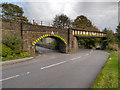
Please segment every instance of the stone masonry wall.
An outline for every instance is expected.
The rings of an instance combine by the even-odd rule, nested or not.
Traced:
[[[41,36],[42,36],[49,33],[49,35],[52,31],[56,34],[64,38],[67,43],[68,43],[68,30],[66,29],[56,28],[54,27],[42,26],[27,24],[22,24],[22,33],[23,45],[23,49],[30,53],[32,55],[36,54],[35,53],[35,46],[32,45],[33,40],[34,41]],[[16,34],[21,35],[21,24],[20,22],[16,22],[2,21],[2,39],[4,39],[5,35],[12,33],[10,34]],[[70,42],[69,40],[70,44],[66,46],[64,46],[61,42],[60,46],[62,47],[60,47],[62,51],[67,52],[73,52],[77,50],[77,42],[76,38],[72,35],[72,30],[70,30]],[[74,43],[73,46],[74,45],[72,48],[72,42]]]

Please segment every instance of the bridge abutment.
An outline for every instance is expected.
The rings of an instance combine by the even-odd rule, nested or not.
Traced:
[[[72,30],[71,28],[69,32],[68,43],[69,41],[68,45],[68,49],[67,53],[74,53],[78,51],[78,43],[77,38],[73,36],[72,31]]]

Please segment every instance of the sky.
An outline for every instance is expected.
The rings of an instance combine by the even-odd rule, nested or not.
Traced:
[[[89,19],[92,21],[93,25],[98,27],[98,29],[102,31],[105,27],[113,31],[114,33],[116,30],[116,28],[118,24],[118,0],[114,0],[114,3],[113,0],[106,0],[106,2],[104,2],[101,0],[84,0],[84,3],[83,0],[67,0],[61,1],[57,0],[44,0],[46,1],[40,0],[23,0],[14,0],[8,1],[10,0],[5,0],[1,2],[7,2],[11,3],[16,4],[23,8],[24,12],[24,15],[27,16],[30,21],[32,21],[34,19],[39,25],[41,20],[42,22],[43,20],[43,25],[47,25],[52,24],[53,20],[54,19],[56,15],[64,14],[68,16],[73,22],[75,18],[76,19],[77,16],[84,15]]]

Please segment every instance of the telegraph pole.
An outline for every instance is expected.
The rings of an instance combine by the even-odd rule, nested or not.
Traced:
[[[41,22],[41,27],[42,25],[42,20]]]

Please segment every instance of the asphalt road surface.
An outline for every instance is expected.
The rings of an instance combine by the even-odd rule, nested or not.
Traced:
[[[29,61],[24,62],[6,66],[3,66],[3,76],[0,82],[2,82],[3,88],[90,88],[94,82],[94,81],[101,70],[107,59],[109,55],[107,52],[99,50],[82,49],[78,52],[73,54],[67,54],[56,52],[51,50],[51,53],[42,54],[42,55],[35,58]]]

